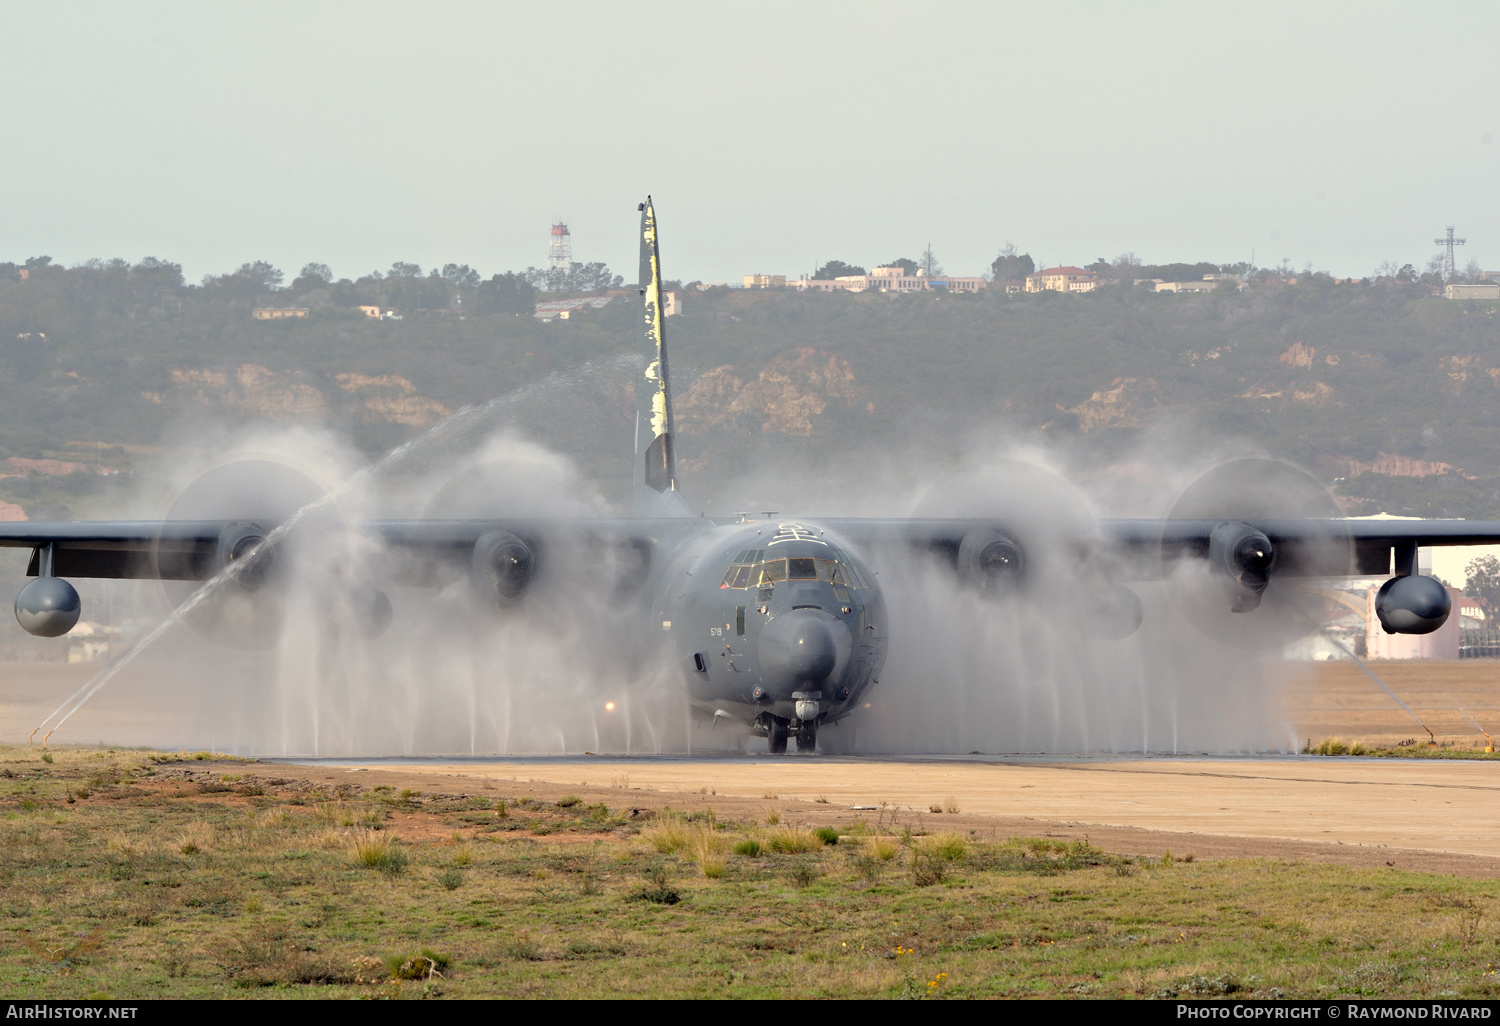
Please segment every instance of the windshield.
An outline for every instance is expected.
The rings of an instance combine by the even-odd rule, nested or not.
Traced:
[[[739,562],[729,567],[720,588],[769,587],[780,581],[816,580],[849,587],[868,587],[855,565],[838,560],[809,557],[790,557],[786,559],[759,560],[760,551],[741,552],[739,557],[752,556],[758,561],[746,565]]]

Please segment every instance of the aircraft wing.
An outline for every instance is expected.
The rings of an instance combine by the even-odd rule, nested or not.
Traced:
[[[119,521],[19,522],[0,525],[0,548],[53,548],[53,574],[64,577],[205,580],[215,571],[214,558],[224,534],[242,521]],[[1375,520],[1255,519],[1244,521],[1263,533],[1279,553],[1278,574],[1380,576],[1391,572],[1393,553],[1398,560],[1415,547],[1500,544],[1500,522],[1455,520]],[[561,520],[506,518],[477,520],[382,520],[362,525],[356,529],[380,540],[387,548],[419,557],[439,558],[465,556],[482,536],[505,531],[531,543],[565,537],[650,545],[681,537],[700,523],[696,518]],[[1107,556],[1139,569],[1158,561],[1208,557],[1218,520],[1105,519],[1098,523],[1099,536],[1091,541]],[[983,530],[1012,535],[1023,549],[1028,539],[1002,519],[819,518],[813,522],[862,547],[892,544],[956,553],[966,537]],[[36,575],[36,557],[27,573]]]
[[[1276,573],[1294,576],[1385,576],[1410,561],[1414,563],[1416,547],[1500,544],[1500,522],[1455,520],[1252,518],[1243,521],[1216,519],[1105,519],[1098,522],[1097,537],[1076,539],[1080,546],[1090,546],[1119,567],[1128,580],[1160,575],[1161,567],[1184,558],[1209,558],[1216,530],[1223,525],[1248,525],[1264,535],[1276,556]],[[1000,519],[964,518],[942,519],[874,519],[834,518],[815,521],[855,545],[899,544],[957,554],[965,539],[987,531],[1008,537],[1024,550],[1027,543],[1025,527]]]
[[[51,549],[51,574],[60,577],[128,579],[207,580],[222,568],[221,550],[228,541],[260,541],[273,526],[234,520],[124,521],[17,522],[0,524],[0,548],[33,548],[28,576],[38,575],[42,550]],[[646,546],[677,539],[700,522],[695,518],[567,520],[510,518],[487,520],[384,520],[358,525],[352,529],[379,541],[386,549],[422,560],[467,559],[481,538],[499,533],[511,534],[536,548],[564,539]]]
[[[1500,521],[1364,519],[1250,519],[1245,522],[1262,531],[1277,551],[1288,554],[1285,564],[1278,572],[1293,575],[1339,576],[1382,576],[1392,572],[1393,560],[1398,573],[1406,562],[1414,562],[1417,547],[1461,546],[1500,544]],[[1124,551],[1158,553],[1166,559],[1209,555],[1213,533],[1225,520],[1106,520],[1100,523],[1104,536]]]
[[[210,574],[207,570],[228,521],[102,521],[46,522],[9,522],[0,526],[0,548],[30,548],[34,550],[28,575],[38,574],[39,550],[51,546],[53,558],[52,572],[60,577],[133,578],[145,577],[182,580],[206,579]]]

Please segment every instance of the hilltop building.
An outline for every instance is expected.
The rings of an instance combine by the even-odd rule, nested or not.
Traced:
[[[1094,272],[1075,266],[1060,266],[1040,270],[1026,277],[1024,288],[1026,292],[1058,291],[1063,292],[1086,292],[1095,290],[1099,285],[1099,278]]]
[[[908,293],[938,291],[978,293],[989,285],[985,278],[942,275],[928,276],[922,269],[910,275],[900,266],[875,267],[870,274],[839,277],[830,281],[825,279],[802,279],[784,283],[800,291],[814,290],[825,291],[842,290],[860,292],[873,289],[885,292]]]
[[[252,317],[257,320],[273,320],[291,318],[307,318],[309,314],[309,308],[254,308],[252,312]]]
[[[1500,283],[1488,282],[1477,284],[1449,284],[1444,287],[1443,294],[1445,299],[1454,300],[1488,299],[1489,300],[1500,299]]]
[[[744,288],[748,289],[757,288],[761,289],[770,288],[784,288],[788,284],[786,275],[749,274],[744,276]]]
[[[629,297],[635,290],[610,290],[604,295],[591,295],[538,302],[534,305],[533,316],[547,323],[555,319],[569,320],[575,312],[591,309],[601,309],[616,299]],[[662,311],[664,317],[672,317],[682,313],[684,296],[681,291],[671,290],[662,292]]]

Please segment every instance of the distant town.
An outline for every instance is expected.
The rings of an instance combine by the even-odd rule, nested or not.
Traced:
[[[1255,267],[1252,262],[1147,264],[1130,252],[1111,260],[1101,257],[1084,266],[1065,264],[1037,269],[1031,255],[1006,242],[984,275],[947,275],[929,245],[918,259],[904,257],[870,268],[831,259],[803,277],[755,272],[736,282],[668,281],[663,312],[670,318],[684,312],[688,296],[717,289],[776,290],[792,292],[974,295],[1087,294],[1116,288],[1183,295],[1284,287],[1300,282],[1350,286],[1401,285],[1425,290],[1428,296],[1450,300],[1500,300],[1500,271],[1486,271],[1472,259],[1462,270],[1456,265],[1455,248],[1465,244],[1449,226],[1446,236],[1432,241],[1441,248],[1423,267],[1387,261],[1366,277],[1338,278],[1308,266],[1298,271],[1285,259],[1276,267]],[[551,322],[637,295],[637,289],[602,263],[574,261],[569,227],[561,221],[552,224],[546,265],[484,277],[466,264],[451,263],[424,272],[419,264],[397,261],[386,273],[375,271],[354,280],[336,277],[326,264],[309,262],[288,285],[283,272],[265,261],[249,262],[229,274],[204,276],[198,288],[229,298],[251,298],[250,317],[261,322],[308,318],[326,312],[388,321],[422,314],[513,313]],[[134,267],[124,260],[89,260],[73,269],[86,273],[143,276],[173,287],[184,287],[180,265],[147,257]],[[18,281],[60,273],[64,269],[43,255],[18,264],[0,262],[0,277]]]

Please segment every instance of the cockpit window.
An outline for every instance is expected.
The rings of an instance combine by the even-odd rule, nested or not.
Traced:
[[[815,580],[817,576],[816,560],[812,558],[800,557],[796,557],[788,559],[788,580]]]
[[[736,556],[736,565],[729,566],[720,588],[735,588],[766,587],[783,580],[816,580],[841,586],[863,588],[869,586],[859,570],[842,551],[835,550],[837,559],[802,557],[761,561],[765,550],[746,550]]]
[[[787,561],[783,559],[767,561],[759,565],[759,573],[756,579],[756,583],[762,586],[787,579]]]

